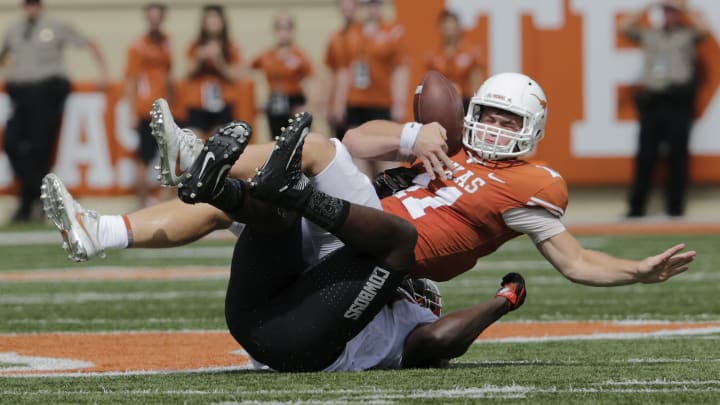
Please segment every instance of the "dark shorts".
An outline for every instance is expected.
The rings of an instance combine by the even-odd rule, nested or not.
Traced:
[[[200,129],[204,132],[207,132],[215,128],[226,124],[234,120],[233,105],[227,104],[223,109],[217,112],[211,112],[206,110],[191,108],[188,111],[188,115],[186,123],[187,127]]]
[[[137,130],[139,141],[137,152],[138,157],[145,165],[150,164],[155,157],[158,151],[158,144],[152,134],[150,126],[150,120],[140,120]]]
[[[391,120],[390,110],[387,108],[355,107],[347,107],[347,116],[346,121],[348,128],[356,127],[365,123],[366,122],[374,120]]]
[[[286,96],[287,102],[286,108],[285,108],[277,113],[271,113],[269,106],[266,108],[267,114],[268,124],[270,128],[271,134],[273,136],[279,135],[281,131],[281,128],[286,126],[293,110],[298,107],[306,104],[306,97],[302,94],[295,95]]]

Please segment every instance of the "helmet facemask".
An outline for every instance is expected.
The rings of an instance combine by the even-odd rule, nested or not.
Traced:
[[[531,127],[528,123],[529,119],[523,116],[523,124],[520,130],[516,131],[481,122],[481,116],[484,109],[482,105],[471,103],[468,115],[471,117],[466,117],[464,122],[463,143],[465,146],[479,154],[482,158],[492,160],[499,160],[513,158],[525,155],[531,152],[538,140],[534,135]]]

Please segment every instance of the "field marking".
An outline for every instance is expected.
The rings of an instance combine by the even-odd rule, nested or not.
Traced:
[[[500,323],[492,325],[481,334],[476,343],[487,342],[501,343],[510,342],[516,342],[520,343],[574,340],[637,339],[651,337],[686,335],[699,335],[720,333],[720,322],[651,322],[647,321],[637,322],[623,322],[582,321],[578,322],[560,321],[562,322],[536,322]]]
[[[134,397],[163,395],[204,396],[236,396],[245,397],[251,393],[260,399],[231,403],[276,403],[280,404],[324,403],[386,403],[392,400],[415,399],[476,399],[493,398],[504,399],[527,398],[536,394],[600,394],[685,393],[711,393],[720,392],[719,388],[683,386],[658,388],[580,387],[565,388],[554,386],[543,388],[513,384],[507,386],[487,384],[481,387],[445,389],[424,389],[412,390],[372,388],[358,389],[272,390],[256,390],[250,391],[242,389],[231,390],[221,389],[124,389],[116,390],[104,388],[95,391],[89,390],[75,390],[61,389],[57,390],[41,389],[32,391],[16,390],[0,390],[0,396],[43,396],[47,395],[82,396],[97,394],[112,396]],[[298,395],[324,398],[320,401],[311,399],[301,400],[297,398],[277,401],[271,398],[283,396],[296,396]]]
[[[8,271],[0,272],[0,282],[38,282],[61,281],[115,281],[126,280],[130,281],[147,280],[212,279],[227,279],[229,275],[229,266],[184,266],[162,267],[146,267],[96,266],[94,267],[85,267],[81,269],[69,269],[65,270],[53,269],[43,269]]]
[[[40,369],[29,364],[23,367],[17,365],[17,361],[5,363],[13,364],[13,370],[0,369],[0,376],[32,376],[133,374],[151,374],[245,369],[250,367],[249,357],[226,331],[179,331],[175,332],[132,332],[24,334],[0,335],[0,353],[11,353],[15,356],[29,356],[56,359],[68,359],[86,362],[86,367],[59,367],[48,373],[48,368]],[[598,339],[638,339],[659,336],[691,335],[720,333],[720,322],[679,323],[675,322],[521,322],[517,323],[499,323],[491,326],[478,339],[478,343],[507,342],[542,342],[556,340]]]
[[[117,301],[121,301],[126,302],[140,300],[149,300],[158,301],[175,300],[185,298],[204,298],[208,297],[217,298],[224,298],[226,294],[226,289],[219,289],[210,291],[206,290],[202,291],[167,291],[157,292],[149,291],[141,292],[119,293],[86,292],[76,293],[41,293],[10,295],[5,295],[0,297],[0,304],[12,305],[60,304]]]
[[[62,240],[58,232],[54,230],[44,230],[42,231],[20,231],[0,232],[0,246],[38,245],[50,245],[55,244],[60,248]],[[231,241],[237,239],[232,233],[224,230],[215,231],[204,237],[203,240],[226,240]]]

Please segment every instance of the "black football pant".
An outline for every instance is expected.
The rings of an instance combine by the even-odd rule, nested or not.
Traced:
[[[13,113],[7,123],[4,142],[4,147],[15,175],[21,182],[20,205],[16,219],[29,219],[33,201],[39,200],[42,177],[49,172],[61,122],[65,101],[70,91],[70,84],[66,79],[57,78],[35,83],[8,83],[6,89],[12,103]]]
[[[635,175],[630,194],[630,216],[644,215],[649,191],[652,184],[653,172],[658,156],[660,146],[664,141],[667,145],[667,179],[665,193],[665,210],[670,215],[683,215],[686,191],[688,185],[689,139],[694,109],[695,86],[677,86],[661,93],[645,92],[637,98],[638,109],[640,114],[640,129],[638,149],[635,160]]]
[[[376,260],[345,246],[326,256],[320,263],[308,268],[303,262],[301,255],[301,228],[299,222],[285,234],[265,234],[247,227],[237,241],[233,257],[225,308],[227,324],[231,333],[247,352],[257,360],[278,371],[319,371],[332,364],[343,351],[346,343],[362,330],[394,295],[396,288],[411,269],[394,269],[378,264]]]

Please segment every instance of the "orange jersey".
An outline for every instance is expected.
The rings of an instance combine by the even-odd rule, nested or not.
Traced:
[[[454,52],[448,53],[443,49],[439,49],[435,54],[428,56],[426,67],[432,70],[437,70],[458,86],[464,99],[472,97],[476,90],[471,82],[471,76],[474,71],[482,68],[483,64],[483,60],[480,47],[463,41]]]
[[[514,208],[530,207],[543,208],[557,216],[562,216],[567,205],[568,196],[566,184],[557,172],[544,166],[521,160],[481,164],[470,160],[464,149],[450,158],[460,166],[447,181],[436,179],[426,186],[416,185],[382,200],[384,211],[401,217],[413,223],[418,231],[418,241],[415,249],[416,263],[412,276],[429,278],[438,281],[446,281],[474,267],[478,259],[494,251],[505,242],[519,235],[505,224],[502,213]],[[427,179],[427,174],[420,174],[414,182],[419,183],[424,175]]]
[[[402,49],[401,42],[403,27],[386,22],[380,22],[375,32],[370,33],[361,25],[355,25],[349,28],[345,36],[345,45],[342,66],[348,67],[351,78],[351,84],[347,102],[348,106],[353,107],[387,108],[391,107],[391,80],[394,69],[406,61]]]
[[[299,48],[293,46],[286,52],[280,50],[276,48],[269,49],[258,56],[253,60],[251,65],[253,69],[259,69],[263,71],[268,82],[271,92],[280,92],[287,95],[301,95],[303,92],[301,81],[306,77],[312,74],[312,67],[310,61]]]
[[[154,41],[148,34],[132,42],[127,52],[127,64],[125,74],[126,79],[136,81],[136,87],[133,101],[136,114],[142,118],[149,118],[149,114],[153,101],[158,98],[167,98],[169,88],[169,84],[172,61],[171,54],[171,47],[167,37],[163,35],[160,41]]]
[[[187,79],[181,87],[182,104],[188,108],[206,109],[209,102],[215,97],[219,97],[226,103],[231,104],[233,100],[237,99],[237,90],[236,85],[225,80],[216,72],[214,66],[208,65],[197,74]],[[229,43],[229,57],[228,64],[235,65],[241,63],[241,54],[239,49],[235,44]],[[195,42],[190,45],[187,51],[187,58],[194,61],[196,52],[199,45]]]
[[[347,33],[350,32],[351,25],[335,32],[328,43],[325,54],[324,63],[332,72],[335,72],[341,68],[343,63]]]

